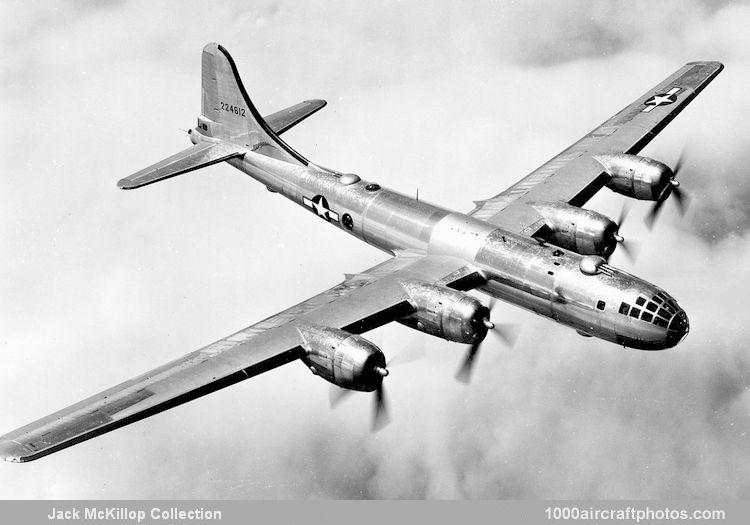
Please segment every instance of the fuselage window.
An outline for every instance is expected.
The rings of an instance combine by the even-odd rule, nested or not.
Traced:
[[[564,252],[563,252],[559,250],[556,250],[552,252],[552,254],[553,256],[558,257],[564,255]]]
[[[622,302],[619,309],[619,313],[625,315],[627,315],[630,306],[628,303]]]
[[[596,305],[597,309],[604,311],[606,304],[604,301],[600,300],[599,300]]]
[[[636,318],[640,315],[641,311],[639,308],[633,307],[630,311],[629,315],[632,317]]]

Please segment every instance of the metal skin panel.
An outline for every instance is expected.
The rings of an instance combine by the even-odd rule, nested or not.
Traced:
[[[307,355],[301,359],[311,370],[315,374],[340,387],[369,392],[374,391],[381,385],[384,375],[378,372],[377,368],[385,371],[386,361],[383,352],[375,345],[361,336],[344,331],[327,327],[309,326],[304,325],[297,328],[304,341],[303,346],[307,351]]]
[[[552,232],[546,239],[555,244],[573,250],[582,255],[593,254],[608,257],[613,253],[617,243],[615,236],[618,231],[618,226],[609,218],[597,212],[576,207],[560,202],[551,203],[529,202],[529,206],[533,207],[544,219],[547,226]]]
[[[268,125],[277,135],[280,135],[302,121],[321,109],[328,103],[324,100],[307,100],[292,106],[281,110],[269,115],[262,117]]]
[[[0,437],[0,457],[10,461],[29,461],[167,409],[297,359],[307,359],[312,347],[302,334],[314,334],[317,347],[341,339],[341,333],[360,334],[384,324],[411,316],[417,310],[408,293],[411,283],[417,282],[463,290],[474,288],[554,320],[585,334],[634,348],[661,349],[675,346],[688,332],[687,315],[663,289],[605,264],[594,265],[590,258],[537,241],[528,235],[541,224],[537,212],[529,223],[517,211],[532,209],[525,205],[499,212],[497,207],[522,195],[549,202],[583,199],[581,191],[593,193],[604,185],[602,166],[590,153],[632,153],[647,143],[722,69],[720,63],[690,63],[569,149],[470,216],[413,199],[362,180],[311,164],[279,139],[250,102],[231,57],[220,45],[208,44],[203,51],[203,128],[194,129],[190,138],[195,142],[219,142],[242,155],[226,161],[309,211],[312,219],[319,218],[396,257],[353,276],[320,294],[197,351]],[[358,338],[356,352],[366,345]]]
[[[122,189],[134,189],[224,161],[244,153],[244,149],[230,144],[210,141],[199,141],[195,145],[172,156],[118,181],[118,187]]]
[[[487,200],[477,201],[477,205],[470,215],[518,233],[532,235],[539,228],[533,227],[539,218],[538,214],[525,204],[530,201],[560,201],[581,206],[608,182],[609,178],[601,164],[592,157],[597,154],[624,153],[634,154],[640,151],[709,83],[722,71],[723,65],[718,62],[691,62],[681,68],[568,148],[501,193]]]
[[[209,128],[212,137],[228,140],[235,144],[260,151],[266,155],[296,164],[307,165],[308,161],[287,145],[278,137],[260,115],[245,90],[233,59],[223,47],[214,42],[205,46],[202,53],[201,112],[203,117],[213,123]]]
[[[658,200],[667,189],[670,178],[674,175],[671,169],[662,163],[646,157],[641,157],[630,154],[619,153],[611,154],[594,155],[594,159],[601,163],[610,178],[606,185],[611,190],[626,196],[642,200]]]
[[[662,289],[644,280],[607,265],[600,266],[600,272],[594,275],[587,275],[580,270],[582,256],[555,246],[528,241],[508,232],[496,230],[474,263],[484,270],[489,279],[488,283],[480,288],[490,294],[593,336],[630,347],[647,350],[655,350],[674,346],[667,329],[642,320],[618,313],[622,302],[634,305],[640,295],[649,298],[661,293],[667,294]],[[598,301],[605,301],[604,311],[597,309]]]
[[[404,206],[404,196],[384,188],[371,193],[366,190],[367,181],[345,186],[340,184],[336,175],[318,172],[315,168],[290,167],[279,161],[250,152],[245,156],[244,163],[250,175],[295,201],[300,202],[299,196],[317,194],[325,196],[330,209],[337,213],[347,209],[363,221],[363,229],[348,232],[389,253],[396,249],[392,229],[404,223],[410,226],[400,228],[400,248],[417,252],[456,257],[482,270],[489,283],[481,289],[496,297],[518,305],[594,336],[633,348],[656,349],[674,346],[667,341],[668,329],[618,314],[618,308],[623,301],[632,305],[640,293],[650,297],[664,291],[647,282],[613,268],[593,276],[583,273],[580,269],[582,255],[551,245],[542,245],[532,238],[521,236],[470,217],[421,201],[408,208]],[[600,299],[609,305],[604,311],[597,310],[595,306]],[[332,223],[343,229],[340,223]]]
[[[489,309],[477,299],[459,291],[415,280],[401,282],[409,297],[409,302],[415,307],[415,312],[409,316],[398,320],[398,322],[426,333],[440,337],[450,341],[468,344],[478,343],[484,339],[488,330],[487,324],[490,314]]]
[[[401,279],[413,279],[415,275],[432,282],[451,274],[458,278],[463,274],[458,271],[466,265],[463,261],[447,257],[422,258],[405,254],[382,263],[363,273],[352,276],[333,288],[203,348],[0,437],[0,457],[13,462],[30,461],[152,415],[307,355],[299,328],[322,326],[361,333],[411,313],[413,309],[407,301],[408,296],[400,284]]]

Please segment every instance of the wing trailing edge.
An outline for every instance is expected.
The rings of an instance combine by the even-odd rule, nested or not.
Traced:
[[[263,118],[274,133],[280,135],[318,111],[324,107],[327,103],[325,100],[315,99],[313,100],[306,100],[297,104],[268,115]]]
[[[350,278],[327,290],[300,303],[200,349],[17,429],[0,437],[0,459],[14,463],[29,462],[156,414],[301,358],[307,355],[298,326],[310,326],[332,328],[357,334],[376,328],[414,312],[402,283],[404,279],[416,279],[449,287],[464,280],[476,271],[463,261],[452,257],[403,253]]]
[[[304,101],[263,117],[258,112],[247,94],[239,75],[236,65],[226,49],[214,42],[205,46],[202,56],[202,107],[197,127],[189,132],[195,145],[118,181],[118,187],[122,189],[134,189],[240,156],[249,150],[297,164],[307,165],[308,161],[283,142],[278,136],[326,106],[326,100],[313,99]]]
[[[193,146],[118,181],[117,186],[122,189],[134,189],[227,160],[233,157],[244,155],[246,149],[232,144],[221,142],[200,142]]]

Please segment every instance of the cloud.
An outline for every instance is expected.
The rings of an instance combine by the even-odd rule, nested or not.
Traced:
[[[748,332],[744,320],[748,254],[746,123],[750,8],[746,2],[546,3],[410,4],[391,2],[363,5],[288,2],[149,4],[65,4],[52,9],[4,3],[2,89],[5,118],[0,199],[0,310],[3,365],[0,370],[0,411],[8,431],[294,304],[385,256],[336,233],[227,166],[218,166],[133,192],[117,191],[117,179],[186,146],[187,141],[175,128],[192,126],[198,106],[199,53],[206,41],[219,40],[233,53],[251,95],[265,114],[304,98],[329,97],[329,107],[284,137],[304,154],[324,163],[461,210],[511,184],[690,59],[724,60],[727,70],[643,152],[671,164],[685,150],[684,186],[692,205],[682,220],[669,202],[657,227],[651,234],[640,224],[649,204],[636,203],[623,232],[644,244],[636,266],[617,255],[612,262],[673,292],[691,316],[691,334],[677,349],[660,353],[636,352],[593,340],[505,304],[495,314],[523,326],[520,340],[512,350],[490,340],[483,349],[475,378],[469,389],[452,380],[465,349],[395,326],[368,335],[390,355],[404,348],[424,348],[428,359],[394,368],[387,385],[394,423],[376,435],[368,433],[371,397],[359,393],[331,412],[324,383],[295,363],[27,465],[0,465],[0,491],[9,498],[731,498],[748,496]],[[616,217],[624,199],[603,191],[589,205]]]

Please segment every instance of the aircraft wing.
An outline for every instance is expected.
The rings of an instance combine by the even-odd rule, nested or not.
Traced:
[[[303,341],[296,327],[303,324],[337,328],[354,333],[362,333],[409,314],[413,311],[400,280],[418,279],[448,286],[461,283],[476,272],[460,259],[432,255],[424,256],[401,254],[360,274],[351,275],[338,285],[301,303],[203,348],[0,437],[0,456],[7,461],[18,462],[30,461],[168,409],[305,356]]]
[[[328,103],[324,100],[307,100],[293,106],[286,108],[264,117],[263,118],[276,135],[280,135],[292,127],[321,109]]]
[[[207,142],[198,143],[186,149],[118,181],[118,187],[122,189],[135,189],[182,174],[218,163],[245,154],[244,148],[226,141],[212,142]],[[278,111],[263,118],[276,134],[281,134],[324,107],[327,102],[323,100],[307,100],[292,106]]]
[[[227,142],[200,142],[163,160],[118,181],[118,186],[122,189],[134,189],[178,175],[224,161],[230,158],[243,155],[246,149]]]
[[[723,65],[718,62],[692,62],[687,64],[568,148],[501,193],[489,199],[475,202],[476,206],[470,215],[517,233],[533,236],[544,223],[538,213],[526,203],[536,201],[565,202],[580,207],[607,183],[608,179],[601,164],[594,159],[594,155],[606,153],[637,153],[643,148],[709,83],[722,71]]]

